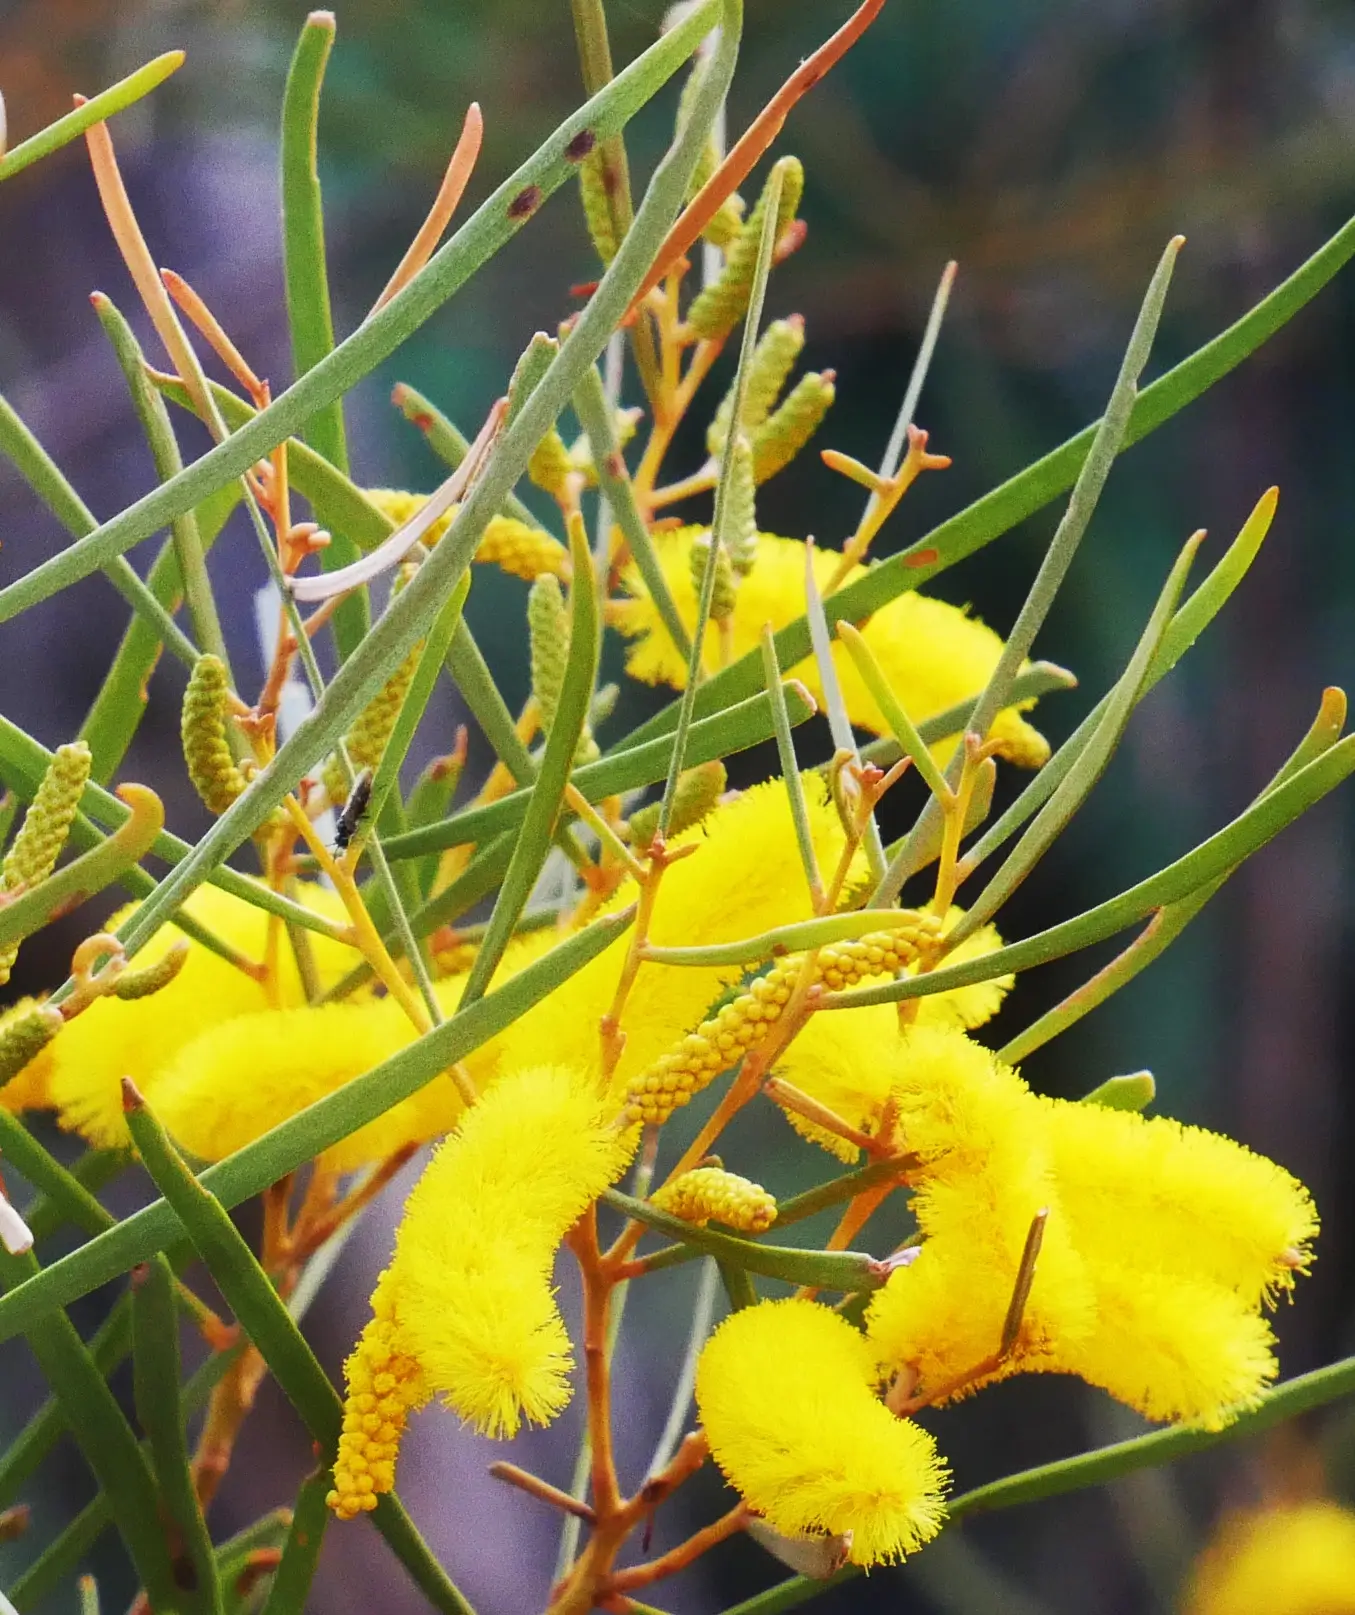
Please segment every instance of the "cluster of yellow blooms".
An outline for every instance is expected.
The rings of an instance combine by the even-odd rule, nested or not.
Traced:
[[[1355,1615],[1355,1512],[1324,1499],[1275,1505],[1226,1517],[1215,1538],[1193,1569],[1183,1604],[1185,1615]]]
[[[990,628],[950,604],[910,591],[898,595],[861,625],[862,634],[915,724],[974,696],[983,687],[1001,652],[1002,640]],[[733,615],[730,654],[737,657],[758,649],[764,624],[780,630],[804,613],[806,546],[801,540],[758,533],[755,563],[739,584]],[[635,571],[626,574],[632,597],[615,608],[614,625],[633,641],[627,656],[627,673],[642,682],[683,688],[688,670]],[[693,546],[708,530],[690,526],[656,535],[654,541],[672,597],[689,634],[695,630],[698,601],[690,563]],[[1022,768],[1038,768],[1049,758],[1049,743],[1019,714],[1030,702],[1000,712],[989,731],[999,756]],[[834,669],[851,723],[880,735],[890,731],[846,647],[835,640],[832,646]],[[817,585],[826,593],[842,558],[833,551],[814,549],[813,564]],[[820,699],[823,689],[813,657],[787,670]],[[708,627],[703,653],[705,670],[713,674],[720,666],[721,646],[715,627]],[[841,588],[864,574],[856,565],[843,575]],[[943,760],[950,746],[933,748]]]
[[[467,1060],[463,1072],[482,1097],[469,1111],[446,1073],[328,1152],[318,1167],[342,1174],[446,1135],[409,1201],[367,1325],[348,1362],[345,1418],[330,1503],[345,1518],[370,1509],[391,1486],[406,1415],[436,1396],[492,1437],[552,1419],[570,1397],[571,1346],[550,1285],[560,1240],[634,1156],[642,1122],[659,1123],[764,1038],[795,1001],[793,1033],[771,1056],[772,1074],[813,1103],[785,1113],[803,1136],[850,1163],[864,1141],[895,1157],[917,1221],[921,1250],[874,1293],[860,1329],[812,1298],[757,1303],[728,1318],[703,1349],[695,1389],[711,1453],[749,1508],[786,1536],[827,1535],[861,1566],[903,1556],[940,1528],[946,1472],[931,1438],[904,1415],[1022,1370],[1076,1374],[1152,1417],[1222,1425],[1276,1373],[1272,1337],[1261,1313],[1307,1264],[1318,1220],[1306,1190],[1279,1167],[1218,1136],[1161,1118],[1043,1098],[969,1035],[1000,1008],[1010,977],[921,998],[902,1027],[894,1005],[811,1012],[805,995],[924,967],[959,916],[901,912],[892,928],[779,959],[749,982],[745,966],[641,964],[625,1002],[621,1040],[606,1063],[598,1027],[611,1010],[630,944],[623,936]],[[194,942],[178,975],[149,999],[98,999],[2,1091],[8,1109],[54,1106],[62,1123],[101,1147],[126,1146],[119,1080],[130,1073],[182,1147],[200,1159],[220,1159],[379,1063],[417,1035],[396,1001],[370,993],[311,1007],[275,921],[220,890],[202,887],[186,911],[264,968],[250,975]],[[718,945],[814,916],[785,788],[776,780],[724,799],[678,837],[646,923],[654,947]],[[997,657],[998,638],[956,609],[909,594],[875,616],[865,632],[918,718],[972,695]],[[653,1205],[699,1227],[711,1220],[755,1236],[776,1220],[776,1200],[759,1184],[707,1163],[659,1187]],[[804,547],[762,535],[757,566],[739,588],[734,649],[751,647],[753,620],[787,621],[796,608]],[[680,682],[680,672],[643,599],[622,607],[637,676]],[[801,779],[819,866],[839,867],[848,839],[821,773]],[[665,568],[682,609],[692,610],[687,530],[661,539]],[[1045,743],[1013,710],[997,725],[1009,757],[1038,765]],[[1044,1237],[1014,1337],[999,1351],[1035,1220]],[[337,984],[358,957],[339,941],[311,938],[320,985]],[[539,931],[515,940],[499,968],[500,981],[538,958],[554,939]],[[882,724],[847,660],[838,668],[854,720]],[[946,957],[972,959],[1002,945],[987,925]],[[303,885],[299,899],[335,921],[345,914],[332,892]],[[455,1012],[466,978],[452,973],[435,984],[443,1010]],[[167,927],[142,957],[152,965],[175,940]],[[611,911],[638,897],[631,881],[608,900]]]

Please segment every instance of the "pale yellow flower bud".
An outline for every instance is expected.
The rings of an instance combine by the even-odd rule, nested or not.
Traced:
[[[659,1209],[697,1226],[705,1226],[711,1219],[743,1233],[761,1233],[771,1226],[777,1215],[776,1200],[761,1185],[721,1167],[705,1166],[688,1171],[664,1186],[652,1196],[652,1203]]]

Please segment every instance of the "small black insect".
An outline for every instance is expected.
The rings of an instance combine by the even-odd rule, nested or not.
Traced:
[[[334,847],[336,852],[346,852],[359,829],[363,817],[370,803],[373,780],[372,769],[366,768],[358,775],[349,798],[337,817]]]

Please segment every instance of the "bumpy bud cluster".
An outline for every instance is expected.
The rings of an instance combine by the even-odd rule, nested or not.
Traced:
[[[702,1090],[722,1071],[730,1067],[781,1018],[803,963],[803,956],[791,956],[776,966],[689,1035],[633,1080],[626,1096],[626,1119],[659,1125]]]
[[[410,521],[427,502],[427,495],[391,489],[365,489],[365,497],[398,528]],[[421,543],[428,548],[433,547],[447,531],[458,507],[454,506],[433,523],[432,527],[422,536]]]
[[[30,1001],[27,1008],[6,1016],[0,1031],[0,1089],[20,1074],[53,1039],[65,1023],[58,1009]]]
[[[530,582],[544,573],[565,579],[569,574],[568,552],[551,534],[512,517],[498,516],[489,521],[475,555],[476,562],[498,565],[505,572]]]
[[[83,740],[64,745],[57,749],[29,806],[22,825],[0,868],[0,888],[9,893],[39,885],[52,871],[66,840],[90,772],[91,754]],[[0,984],[7,983],[18,951],[18,942],[0,948]]]
[[[191,781],[209,811],[221,816],[243,792],[247,781],[231,754],[226,729],[229,690],[225,666],[217,656],[209,654],[201,656],[194,665],[185,693],[181,717],[182,746]]]
[[[542,732],[548,733],[554,721],[563,687],[569,651],[570,629],[568,614],[560,584],[555,575],[543,574],[535,580],[529,593],[527,611],[529,632],[532,691],[540,712]],[[582,761],[598,754],[589,725],[585,723],[580,739],[578,754]]]
[[[177,976],[187,961],[189,945],[186,939],[176,943],[158,960],[149,966],[133,971],[127,971],[120,975],[113,989],[118,999],[133,1000],[152,995],[171,983]]]
[[[603,264],[608,266],[614,257],[618,247],[609,204],[606,173],[601,151],[595,148],[579,165],[579,179],[581,199],[589,236]]]
[[[717,547],[710,611],[711,619],[718,623],[732,616],[736,606],[737,587],[729,552],[723,544]],[[710,533],[697,537],[691,548],[689,558],[693,587],[699,598],[702,590],[712,538]]]
[[[804,319],[799,314],[771,322],[760,335],[747,371],[741,420],[744,431],[753,431],[765,421],[773,408],[804,346]],[[721,453],[731,425],[735,389],[731,385],[707,430],[707,449],[714,457]]]
[[[333,1474],[334,1486],[327,1496],[328,1505],[342,1520],[375,1509],[379,1495],[393,1490],[396,1457],[409,1410],[423,1401],[418,1363],[397,1349],[394,1309],[385,1285],[380,1282],[372,1298],[373,1316],[345,1364],[347,1388],[342,1428]]]
[[[719,1167],[705,1166],[688,1171],[664,1186],[652,1196],[652,1203],[659,1209],[699,1227],[712,1220],[744,1233],[761,1233],[771,1226],[777,1215],[776,1199],[758,1183]]]
[[[758,537],[756,514],[756,491],[753,456],[748,438],[740,431],[733,444],[726,500],[725,535],[731,564],[737,576],[744,577],[750,573],[756,560]]]
[[[787,957],[635,1078],[626,1095],[626,1118],[648,1124],[660,1124],[732,1064],[779,1020],[806,961],[803,954]],[[915,911],[901,911],[897,926],[819,949],[811,980],[833,990],[849,987],[870,976],[895,973],[916,961],[923,947],[938,934],[939,923],[933,915]]]
[[[727,787],[727,772],[724,764],[718,759],[684,771],[678,778],[668,830],[669,837],[675,836],[700,823],[714,807]],[[629,824],[631,843],[642,851],[651,845],[658,828],[660,804],[656,801],[638,810],[630,816]]]
[[[758,254],[768,191],[765,186],[761,197],[728,250],[724,269],[718,279],[697,295],[688,311],[687,322],[697,335],[706,339],[718,339],[727,335],[743,316],[750,298]],[[780,173],[782,182],[777,208],[776,235],[778,240],[794,218],[803,192],[803,170],[798,158],[786,157],[773,166],[772,174]]]
[[[817,979],[831,991],[840,991],[854,986],[864,979],[884,974],[895,974],[916,961],[921,950],[939,934],[939,923],[934,915],[919,911],[909,920],[895,927],[827,946],[820,950],[817,962]]]
[[[360,715],[346,737],[346,746],[355,772],[369,768],[375,771],[380,762],[417,668],[423,647],[421,642],[414,647],[401,665]],[[337,753],[326,766],[322,777],[331,804],[342,805],[348,794],[347,776]]]
[[[563,500],[567,494],[568,480],[575,470],[568,448],[558,431],[553,427],[533,451],[527,466],[528,476],[534,484],[558,500]]]
[[[758,485],[768,480],[791,462],[814,434],[835,399],[834,372],[809,372],[802,376],[780,407],[752,434],[752,452],[754,478]]]

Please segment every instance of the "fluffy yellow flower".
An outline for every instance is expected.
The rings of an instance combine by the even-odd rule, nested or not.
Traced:
[[[1165,1117],[1148,1118],[1099,1106],[1045,1101],[1061,1191],[1070,1214],[1080,1224],[1082,1246],[1095,1263],[1119,1261],[1132,1243],[1137,1264],[1168,1274],[1197,1276],[1235,1290],[1250,1308],[1292,1287],[1295,1272],[1306,1269],[1319,1223],[1309,1190],[1278,1165],[1227,1138]]]
[[[221,1160],[407,1046],[417,1034],[399,1005],[389,999],[260,1012],[229,1019],[183,1047],[156,1078],[154,1092],[157,1115],[178,1144],[201,1160]],[[440,1136],[454,1125],[462,1107],[455,1084],[445,1073],[320,1156],[321,1165],[342,1173],[388,1157],[403,1147]]]
[[[749,1506],[785,1534],[826,1533],[848,1537],[850,1561],[863,1566],[899,1559],[936,1535],[945,1517],[942,1495],[948,1476],[931,1436],[911,1422],[894,1418],[876,1396],[873,1356],[865,1339],[833,1311],[808,1300],[791,1299],[749,1307],[729,1317],[706,1343],[697,1368],[696,1400],[715,1461]]]
[[[374,1506],[376,1495],[392,1486],[395,1454],[405,1412],[437,1394],[483,1434],[513,1436],[524,1419],[545,1424],[569,1399],[570,1344],[549,1285],[555,1251],[563,1236],[596,1196],[622,1172],[634,1148],[634,1134],[621,1134],[586,1074],[557,1064],[505,1075],[463,1118],[457,1131],[441,1145],[407,1202],[393,1258],[374,1295],[374,1316],[347,1365],[348,1395],[331,1505],[344,1518]]]
[[[1276,1375],[1273,1340],[1258,1307],[1304,1260],[1316,1222],[1307,1192],[1279,1169],[1224,1138],[1134,1114],[1036,1097],[1015,1073],[957,1033],[918,1027],[904,1041],[904,1080],[893,1087],[903,1147],[923,1158],[911,1181],[923,1247],[914,1267],[896,1272],[871,1304],[867,1328],[883,1366],[912,1375],[927,1395],[944,1399],[1021,1370],[1075,1373],[1155,1419],[1194,1419],[1213,1429],[1224,1425]],[[993,1364],[1031,1218],[1042,1205],[1049,1208],[1043,1246],[1015,1347],[999,1366]]]
[[[913,591],[899,595],[862,624],[862,633],[915,724],[980,693],[1002,649],[999,636],[959,608]],[[752,572],[740,582],[732,624],[732,647],[735,658],[757,648],[764,623],[779,629],[804,613],[805,546],[802,541],[761,533]],[[626,669],[637,680],[683,688],[687,666],[669,637],[637,574],[632,571],[625,579],[633,597],[617,607],[613,621],[633,641]],[[679,613],[690,633],[695,627],[698,606],[690,559],[693,543],[708,530],[691,526],[655,536],[660,562]],[[1002,743],[1000,754],[1021,767],[1040,767],[1050,754],[1046,740],[1011,707],[997,716],[990,734]],[[835,641],[832,654],[850,721],[880,735],[889,729],[849,655]],[[821,589],[827,588],[841,557],[830,551],[815,551],[815,577]],[[789,671],[821,698],[821,686],[812,656]],[[720,638],[712,625],[703,648],[705,670],[713,673],[719,666]],[[943,760],[952,748],[951,742],[933,749]],[[853,568],[846,581],[862,576],[862,568]]]
[[[1355,1513],[1330,1501],[1313,1500],[1268,1508],[1228,1517],[1192,1572],[1183,1607],[1186,1615],[1355,1615]]]
[[[54,1044],[50,1095],[64,1129],[77,1131],[98,1148],[124,1147],[129,1141],[122,1112],[121,1077],[130,1075],[144,1094],[153,1099],[156,1079],[181,1049],[206,1029],[241,1015],[277,1005],[304,1005],[305,996],[285,937],[279,949],[279,976],[274,992],[199,944],[190,940],[186,962],[174,980],[155,994],[129,1002],[110,997],[99,998],[60,1033]],[[192,893],[183,910],[254,961],[263,960],[269,917],[262,910],[206,884]],[[325,985],[338,981],[359,958],[352,949],[314,933],[310,939],[317,969]],[[339,921],[347,918],[337,895],[311,884],[298,889],[299,899],[317,912]],[[137,967],[154,963],[183,937],[171,924],[161,928],[137,957]],[[134,911],[131,906],[110,919],[113,928]]]
[[[755,786],[714,809],[700,825],[674,839],[677,846],[694,845],[698,850],[673,864],[663,875],[650,926],[650,940],[657,946],[699,946],[728,942],[813,915],[784,785],[777,779]],[[623,936],[503,1034],[504,1062],[509,1066],[557,1060],[596,1071],[599,1060],[599,1021],[610,1009],[631,940]],[[614,1077],[618,1093],[704,1017],[706,1009],[725,987],[742,978],[743,967],[691,968],[644,963],[627,999],[621,1026],[627,1041]],[[804,783],[814,843],[822,868],[832,870],[846,841],[822,777],[807,772]],[[629,882],[615,897],[613,908],[634,901],[637,893]]]
[[[882,1111],[907,1059],[895,1007],[887,1004],[814,1014],[777,1061],[776,1074],[827,1106],[858,1130],[873,1136],[878,1128]],[[916,1027],[968,1029],[982,1024],[997,1012],[1014,979],[1008,976],[919,999]],[[850,1165],[859,1158],[857,1147],[811,1121],[788,1111],[786,1116],[799,1132]],[[1003,946],[995,927],[986,925],[947,956],[947,963],[978,957]],[[953,908],[947,916],[947,928],[957,921],[962,911]]]

